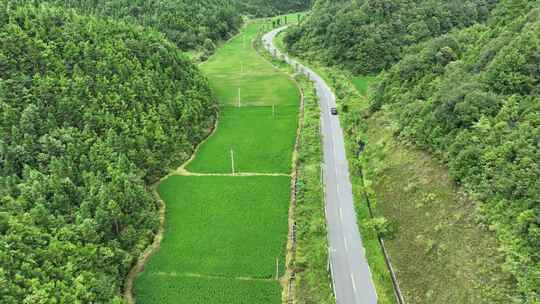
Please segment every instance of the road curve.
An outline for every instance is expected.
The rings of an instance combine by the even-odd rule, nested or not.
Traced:
[[[289,64],[299,69],[313,81],[319,98],[321,111],[321,132],[323,137],[324,157],[325,206],[328,231],[330,263],[335,296],[337,304],[377,304],[377,296],[357,224],[357,220],[349,174],[348,162],[346,156],[343,133],[338,116],[330,115],[330,107],[336,107],[335,96],[330,88],[321,77],[309,68],[281,53],[275,46],[273,41],[277,34],[287,27],[282,27],[265,34],[262,39],[266,49],[276,56],[280,56]]]

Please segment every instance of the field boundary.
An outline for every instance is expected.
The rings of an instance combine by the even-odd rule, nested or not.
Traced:
[[[282,71],[284,70],[274,64],[263,55],[257,47],[257,42],[262,39],[262,33],[259,33],[256,40],[252,41],[252,46],[261,59],[265,61],[273,67],[278,72],[286,74],[295,84],[300,93],[300,110],[298,116],[298,125],[295,143],[295,147],[293,151],[291,182],[291,202],[289,210],[289,229],[287,245],[286,266],[286,270],[284,276],[280,279],[283,290],[282,297],[282,302],[286,304],[294,303],[295,275],[294,262],[296,254],[296,227],[295,214],[297,199],[296,197],[297,191],[299,158],[298,158],[301,142],[301,138],[304,122],[304,91],[292,73]],[[264,47],[262,51],[266,52]]]
[[[158,193],[157,189],[157,185],[164,179],[169,175],[161,179],[152,186],[153,190],[153,193],[157,199],[159,206],[159,217],[160,223],[158,232],[155,236],[153,241],[143,252],[139,257],[136,263],[127,275],[124,287],[124,302],[128,304],[135,304],[135,299],[133,295],[133,286],[135,280],[141,272],[143,272],[146,265],[150,258],[159,248],[164,235],[165,217],[165,202],[161,198]]]
[[[188,277],[195,278],[218,279],[222,279],[244,281],[248,281],[269,282],[275,282],[275,278],[266,278],[244,277],[232,277],[228,276],[210,275],[196,273],[192,273],[164,272],[158,272],[153,275],[163,276],[174,277]]]
[[[188,176],[200,177],[211,176],[221,176],[238,177],[261,176],[279,176],[290,177],[291,175],[292,174],[280,173],[264,173],[250,172],[228,173],[194,173],[189,171],[182,167],[174,171],[173,175]]]

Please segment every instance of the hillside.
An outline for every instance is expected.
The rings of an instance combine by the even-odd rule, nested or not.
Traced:
[[[487,25],[479,25],[441,37],[412,49],[408,55],[385,75],[372,104],[372,110],[382,109],[394,112],[399,128],[396,135],[436,155],[447,164],[454,179],[468,189],[477,204],[480,221],[497,234],[506,257],[506,267],[517,279],[519,288],[528,303],[538,303],[540,299],[540,204],[540,85],[540,71],[537,66],[540,61],[540,11],[532,8],[539,2],[523,1],[521,7],[513,1],[502,1]]]
[[[165,174],[167,168],[184,160],[191,154],[195,145],[205,137],[216,116],[215,102],[206,80],[188,59],[160,33],[133,25],[84,16],[49,5],[9,7],[5,1],[0,1],[0,193],[0,303],[121,303],[120,291],[125,276],[142,250],[149,244],[158,227],[157,200],[149,190],[150,184]]]
[[[286,13],[305,11],[305,10],[309,9],[312,3],[312,0],[290,0],[286,1],[280,0],[233,0],[240,11],[256,17],[263,17],[274,16]]]
[[[361,130],[366,122],[380,123],[380,117],[390,117],[390,120],[369,129],[390,129],[401,147],[382,145],[381,152],[395,158],[403,157],[407,145],[427,152],[448,169],[452,181],[467,191],[471,210],[466,217],[487,235],[495,234],[498,248],[504,255],[502,271],[510,275],[520,295],[510,301],[517,303],[540,303],[540,205],[540,116],[540,70],[540,13],[538,1],[466,1],[465,6],[457,6],[455,2],[425,1],[386,1],[332,2],[322,0],[317,2],[310,18],[299,27],[291,29],[285,39],[288,49],[296,54],[362,74],[375,73],[386,69],[379,77],[380,83],[370,99],[370,109],[357,114],[356,123]],[[384,191],[393,184],[391,171],[382,181],[374,181],[377,190]],[[416,221],[433,218],[433,213],[416,215]],[[409,175],[422,175],[430,171],[423,168]],[[426,202],[409,201],[420,210]],[[439,244],[428,239],[428,248],[438,248]],[[421,156],[419,166],[431,163]],[[436,213],[450,208],[430,209]],[[427,201],[431,200],[429,193],[424,193]],[[421,229],[430,234],[427,226]],[[443,179],[446,174],[436,173]],[[496,294],[497,289],[486,292]],[[494,256],[485,256],[486,261]],[[433,230],[442,228],[438,224]]]
[[[217,42],[228,38],[240,28],[242,21],[238,8],[229,0],[180,0],[164,1],[154,0],[150,1],[144,0],[117,0],[113,1],[97,0],[88,1],[82,0],[49,0],[43,1],[33,0],[11,1],[15,2],[34,3],[39,4],[45,2],[54,4],[68,8],[72,8],[85,15],[93,14],[103,17],[110,17],[116,20],[120,20],[152,28],[166,35],[168,39],[184,51],[200,47],[206,39]]]
[[[318,0],[314,5],[311,15],[302,25],[291,30],[286,36],[285,41],[290,52],[299,56],[305,56],[316,57],[327,64],[340,66],[355,73],[366,74],[377,73],[390,67],[401,58],[406,47],[421,42],[448,32],[455,28],[462,28],[487,19],[489,12],[496,1],[476,0],[454,1],[426,0],[371,0],[349,1]]]

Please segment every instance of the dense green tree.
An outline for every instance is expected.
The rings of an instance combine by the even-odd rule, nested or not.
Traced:
[[[287,13],[302,11],[309,9],[312,3],[312,0],[243,0],[232,0],[240,11],[256,17],[274,16]]]
[[[480,219],[498,235],[502,249],[507,255],[505,268],[515,276],[524,303],[540,303],[540,117],[540,13],[538,1],[501,1],[493,11],[486,25],[476,25],[414,46],[406,52],[404,58],[384,75],[380,86],[372,101],[372,111],[384,110],[393,112],[399,125],[398,136],[431,152],[446,161],[455,180],[467,188],[478,205]]]
[[[158,228],[158,203],[149,190],[151,185],[179,160],[187,157],[210,130],[216,115],[216,105],[206,80],[195,66],[163,34],[125,22],[79,15],[80,9],[70,10],[45,4],[23,5],[12,1],[0,0],[0,134],[0,303],[121,303],[122,282],[138,256],[151,241]],[[69,1],[75,7],[87,2]],[[92,1],[92,6],[99,7],[101,1]],[[132,10],[132,14],[142,14],[140,10]]]
[[[285,38],[285,42],[290,51],[301,56],[310,55],[318,58],[331,65],[338,65],[358,73],[366,74],[379,72],[390,67],[401,59],[404,51],[408,46],[448,32],[455,28],[463,28],[478,22],[486,21],[489,13],[496,1],[490,0],[445,1],[437,0],[369,0],[350,1],[340,0],[336,1],[324,0],[318,0],[315,4],[310,17],[299,26],[290,31]]]
[[[168,39],[184,50],[199,48],[207,38],[216,41],[228,38],[237,31],[242,22],[238,9],[232,0],[199,0],[195,1],[185,0],[158,1],[138,0],[117,0],[113,1],[97,0],[9,0],[13,3],[33,3],[37,5],[46,2],[77,10],[78,12],[86,15],[91,14],[104,17],[110,17],[116,20],[122,20],[147,27],[151,27],[165,34]]]

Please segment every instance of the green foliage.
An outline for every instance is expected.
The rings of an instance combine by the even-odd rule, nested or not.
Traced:
[[[120,303],[121,283],[137,257],[148,244],[157,229],[157,202],[147,190],[148,185],[164,174],[167,167],[190,154],[194,146],[204,137],[212,123],[216,110],[207,81],[180,51],[158,33],[127,24],[90,17],[81,17],[74,12],[46,5],[9,7],[7,1],[0,1],[0,181],[0,303]]]
[[[375,217],[370,219],[364,224],[365,229],[367,229],[379,234],[386,239],[392,239],[396,233],[395,229],[397,229],[389,222],[387,218],[383,217]]]
[[[312,0],[243,0],[234,0],[235,3],[239,10],[253,16],[258,17],[264,17],[281,15],[287,13],[303,11],[309,9],[312,3]]]
[[[495,1],[485,0],[450,1],[432,0],[372,0],[350,1],[319,0],[315,4],[310,17],[298,27],[296,27],[287,34],[285,41],[289,51],[300,56],[311,55],[322,60],[327,64],[340,66],[359,74],[370,74],[379,72],[390,67],[401,58],[405,49],[411,45],[448,32],[455,28],[462,28],[487,19],[489,11],[493,6]]]
[[[394,112],[399,126],[397,133],[399,137],[429,151],[446,162],[454,179],[467,188],[478,203],[481,220],[496,232],[506,256],[506,268],[514,275],[525,303],[540,303],[540,244],[538,236],[540,229],[539,183],[540,177],[540,71],[537,66],[540,61],[540,12],[536,7],[539,1],[501,1],[486,24],[473,26],[413,47],[406,56],[385,75],[372,104],[372,110],[388,109]]]
[[[89,14],[121,20],[146,27],[150,27],[164,34],[172,42],[183,50],[199,48],[207,38],[216,41],[224,40],[237,31],[242,23],[238,10],[230,0],[199,0],[195,3],[191,0],[152,1],[144,0],[117,0],[113,1],[99,0],[16,0],[8,0],[12,2],[34,3],[38,5],[44,2],[52,3],[63,7],[72,8],[85,15]]]

